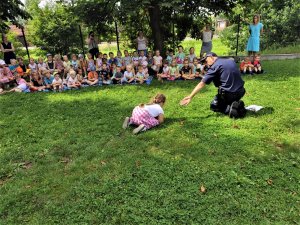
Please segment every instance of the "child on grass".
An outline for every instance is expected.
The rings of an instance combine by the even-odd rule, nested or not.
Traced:
[[[201,73],[204,66],[199,63],[197,58],[194,58],[193,63],[192,72],[192,76],[193,74],[195,78],[201,78],[203,77],[202,73]]]
[[[176,61],[180,71],[181,67],[182,68],[185,57],[185,53],[183,52],[183,48],[182,46],[178,46],[178,52],[176,56]]]
[[[254,67],[250,60],[250,57],[245,57],[245,59],[241,62],[240,67],[240,69],[241,73],[246,74],[248,71],[252,76]]]
[[[139,65],[143,65],[144,62],[147,62],[147,57],[145,55],[145,51],[141,50],[139,53]]]
[[[117,57],[115,58],[116,64],[116,65],[121,67],[123,64],[123,60],[121,51],[118,51],[117,53]]]
[[[194,75],[191,72],[191,67],[189,66],[189,62],[190,61],[186,60],[185,59],[184,64],[180,71],[181,75],[184,80],[190,80],[195,79]]]
[[[189,50],[189,55],[187,56],[189,61],[189,65],[192,69],[194,60],[196,57],[196,56],[194,52],[195,52],[194,46],[193,48],[192,46]]]
[[[55,68],[56,72],[57,72],[62,76],[64,73],[64,67],[63,62],[61,58],[61,55],[60,54],[56,54],[54,57],[55,63]]]
[[[255,73],[259,74],[262,73],[263,73],[263,72],[260,61],[260,56],[255,56],[253,64]]]
[[[135,69],[139,64],[139,57],[137,51],[134,51],[133,53],[132,62]]]
[[[90,71],[88,74],[87,79],[83,82],[91,86],[93,86],[98,85],[99,81],[99,77],[97,72],[95,71]]]
[[[81,87],[81,84],[77,79],[76,75],[76,71],[75,70],[71,70],[70,72],[70,76],[67,82],[67,87],[71,89],[77,89]]]
[[[87,70],[88,72],[92,71],[96,71],[96,68],[94,59],[92,54],[88,53],[87,56],[88,57],[87,64]]]
[[[137,83],[142,84],[147,81],[147,77],[148,78],[144,73],[143,70],[143,66],[139,65],[141,66],[138,66],[138,72],[136,74],[136,79]],[[142,50],[141,52],[143,52]]]
[[[71,68],[71,62],[69,60],[67,55],[64,55],[63,58],[64,73],[64,77],[66,77],[69,72]]]
[[[87,75],[87,62],[83,55],[81,54],[78,55],[79,61],[79,68],[82,69],[83,75],[85,78]]]
[[[103,61],[102,60],[103,54],[100,52],[96,54],[96,58],[97,56],[96,61],[96,71],[100,71],[102,69],[102,65]]]
[[[0,92],[4,90],[3,89],[7,86],[8,86],[13,83],[14,83],[15,78],[14,77],[8,67],[4,66],[6,65],[4,60],[0,60]]]
[[[51,75],[50,70],[47,70],[43,71],[44,80],[45,88],[45,89],[52,90],[52,83],[54,79],[54,77],[55,76]]]
[[[126,68],[126,66],[131,64],[132,63],[132,59],[129,55],[128,50],[124,50],[123,64],[121,69],[124,71]]]
[[[53,57],[52,54],[48,53],[47,55],[46,68],[48,71],[49,69],[51,73],[53,73],[55,69],[56,65],[55,67],[55,61],[53,61]]]
[[[77,55],[76,54],[72,54],[72,57],[71,64],[74,70],[77,71],[79,67],[79,63],[77,57]]]
[[[166,58],[166,59],[168,62],[169,66],[170,66],[173,60],[174,59],[175,59],[174,53],[173,49],[169,49],[169,53]]]
[[[169,76],[168,80],[173,80],[180,79],[181,77],[181,75],[180,75],[176,61],[176,59],[174,59],[171,64],[170,69],[170,78]]]
[[[121,71],[122,66],[121,68],[121,66],[117,66],[116,71],[117,72],[113,75],[112,80],[113,84],[120,84],[121,82],[122,77],[123,79],[123,73]]]
[[[123,129],[127,129],[129,125],[134,125],[139,126],[133,130],[133,134],[136,134],[142,131],[145,131],[158,125],[164,122],[164,114],[163,107],[165,103],[166,99],[166,97],[162,94],[157,94],[152,101],[148,104],[141,104],[133,109],[132,116],[130,117],[126,117],[123,123]]]
[[[25,80],[18,74],[16,74],[15,77],[16,81],[18,86],[8,91],[2,91],[1,94],[3,94],[11,92],[30,92],[29,87],[29,86]]]
[[[160,55],[160,51],[158,50],[155,51],[155,56],[153,58],[154,62],[153,60],[154,66],[153,64],[152,68],[156,73],[159,73],[162,66],[162,57]]]
[[[102,79],[102,83],[105,84],[111,84],[111,78],[109,69],[106,63],[103,63],[102,68],[102,69],[99,74],[100,74],[100,75]]]
[[[42,75],[42,71],[45,70],[46,70],[47,66],[45,62],[44,64],[44,61],[42,57],[39,57],[38,60],[38,65],[37,63],[39,73],[41,74],[39,75]]]
[[[168,65],[168,61],[166,59],[163,64],[164,65],[162,69],[162,73],[157,74],[158,80],[162,82],[164,78],[165,79],[166,79],[170,77],[170,69]]]
[[[44,84],[44,81],[43,80],[39,74],[40,73],[34,72],[33,71],[29,85],[30,87],[30,91],[34,92],[39,91],[41,91],[45,89],[46,88]]]
[[[30,69],[30,72],[31,74],[39,71],[38,70],[37,64],[36,64],[34,59],[32,58],[31,57],[28,65],[28,69]]]
[[[60,74],[58,72],[54,72],[54,78],[52,84],[54,92],[61,92],[63,89],[63,83],[61,77],[60,79]]]
[[[135,81],[135,73],[133,68],[132,65],[128,65],[126,68],[126,72],[125,70],[124,75],[121,81],[121,84],[128,83],[134,83]]]

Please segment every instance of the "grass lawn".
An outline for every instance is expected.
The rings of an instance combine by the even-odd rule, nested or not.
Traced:
[[[255,104],[266,107],[259,113],[249,113],[245,119],[234,120],[209,110],[209,104],[217,89],[211,85],[195,97],[188,107],[179,107],[179,100],[190,92],[197,82],[168,82],[161,84],[155,81],[151,86],[121,86],[89,88],[61,93],[11,94],[0,96],[1,113],[0,124],[0,224],[231,224],[300,224],[300,184],[299,87],[300,65],[298,60],[262,62],[267,74],[244,77],[247,93],[244,98],[246,105]],[[123,131],[121,127],[124,117],[129,115],[136,104],[146,102],[157,92],[163,92],[167,97],[165,108],[166,122],[161,126],[136,136],[132,135],[130,130]]]

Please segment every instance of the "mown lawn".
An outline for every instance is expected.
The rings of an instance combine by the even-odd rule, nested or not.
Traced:
[[[299,60],[264,62],[266,74],[252,77],[245,76],[247,93],[244,99],[246,105],[255,104],[266,107],[259,113],[249,113],[245,119],[233,120],[209,110],[209,103],[217,90],[211,85],[198,95],[188,107],[179,107],[179,100],[190,92],[197,82],[154,83],[150,86],[121,86],[94,88],[57,93],[13,94],[0,96],[1,113],[0,122],[0,224],[231,224],[300,224],[300,204],[299,101],[299,83],[300,67]],[[165,106],[166,122],[161,126],[136,136],[132,135],[130,130],[123,131],[121,125],[124,117],[129,115],[136,104],[148,101],[156,92],[163,92],[168,98]]]

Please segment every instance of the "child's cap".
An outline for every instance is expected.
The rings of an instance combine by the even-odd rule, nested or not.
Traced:
[[[143,61],[142,65],[145,66],[149,65],[148,64],[148,62],[147,61]]]
[[[83,54],[79,54],[78,56],[79,58],[83,58]]]
[[[47,53],[46,56],[46,57],[51,56],[53,55],[51,53]]]

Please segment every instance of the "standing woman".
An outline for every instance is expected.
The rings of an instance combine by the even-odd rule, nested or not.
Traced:
[[[255,56],[256,56],[260,49],[260,33],[264,32],[263,31],[263,24],[258,21],[260,20],[258,15],[254,15],[253,18],[253,24],[250,24],[249,27],[250,36],[248,40],[247,47],[248,54],[249,56],[253,56],[253,61]]]
[[[204,54],[204,53],[208,53],[212,51],[212,44],[213,32],[210,28],[210,24],[206,24],[205,30],[202,31],[201,40],[202,38],[202,45],[200,54],[200,58],[202,58]]]
[[[145,38],[142,31],[139,31],[138,34],[138,36],[136,40],[137,48],[139,54],[141,52],[139,51],[144,51],[146,57],[147,53],[147,47],[148,41],[146,37]]]
[[[95,55],[99,53],[98,44],[95,38],[94,33],[95,32],[91,31],[88,36],[87,42],[88,46],[89,53],[91,53],[93,59],[97,56]]]
[[[10,64],[10,60],[12,59],[16,59],[16,57],[15,52],[14,54],[15,49],[12,43],[10,41],[9,43],[7,37],[4,33],[2,36],[2,37],[1,50],[4,54],[4,59],[6,64],[8,65]]]

